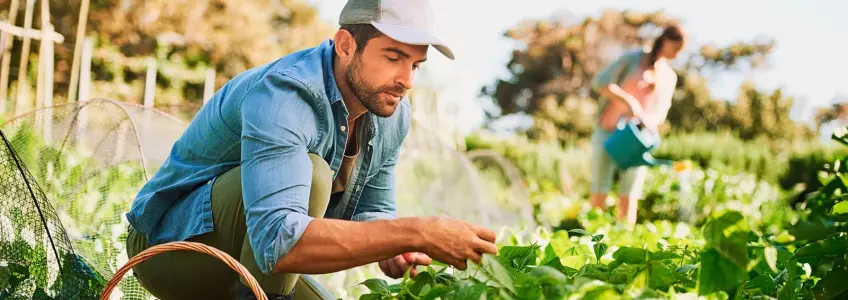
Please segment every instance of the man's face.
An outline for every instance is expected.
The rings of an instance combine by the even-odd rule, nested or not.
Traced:
[[[368,41],[364,49],[354,54],[353,58],[345,71],[348,84],[355,95],[369,111],[380,117],[388,117],[393,114],[402,97],[411,89],[414,75],[420,64],[426,60],[428,46],[418,46],[401,43],[383,35],[381,35]]]

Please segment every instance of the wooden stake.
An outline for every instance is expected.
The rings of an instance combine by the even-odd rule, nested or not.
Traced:
[[[81,56],[82,61],[81,63],[82,71],[80,75],[80,97],[78,103],[77,122],[76,126],[77,145],[81,150],[84,146],[85,131],[87,120],[86,110],[84,106],[86,102],[90,100],[91,76],[91,59],[93,51],[93,40],[90,38],[86,38]]]
[[[156,59],[151,58],[147,58],[147,69],[145,85],[144,94],[144,99],[143,104],[145,108],[154,108],[154,98],[156,81],[157,65]]]
[[[203,97],[203,104],[206,104],[214,94],[215,90],[215,81],[216,73],[215,69],[210,67],[207,71],[205,81]]]
[[[14,36],[5,32],[2,33],[5,38],[3,43],[0,47],[2,47],[3,54],[0,70],[0,116],[4,116],[7,112],[8,82],[11,60],[11,50],[14,40]],[[13,25],[15,24],[17,15],[19,8],[19,0],[12,0],[9,19],[9,23]]]
[[[28,81],[26,77],[27,70],[27,66],[29,59],[30,46],[31,40],[29,37],[25,36],[23,40],[22,53],[19,66],[18,75],[18,80],[17,99],[15,99],[15,116],[22,114],[29,105],[25,105],[28,101],[26,93],[28,89]],[[34,4],[34,0],[27,0],[24,24],[25,31],[31,29],[32,23]]]
[[[79,61],[85,37],[85,31],[87,23],[87,19],[89,8],[89,0],[82,0],[81,9],[78,22],[77,32],[73,58],[69,89],[68,102],[76,101],[77,83],[78,73],[80,65]]]

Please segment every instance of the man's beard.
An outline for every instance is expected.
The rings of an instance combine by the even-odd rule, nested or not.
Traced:
[[[362,63],[360,55],[355,55],[351,64],[346,70],[346,80],[351,90],[354,94],[366,108],[369,111],[380,117],[386,118],[391,116],[394,112],[394,108],[387,105],[380,105],[379,96],[381,92],[386,92],[398,95],[403,95],[406,91],[405,87],[398,85],[390,86],[374,87],[367,84],[364,80],[364,76],[362,73]]]

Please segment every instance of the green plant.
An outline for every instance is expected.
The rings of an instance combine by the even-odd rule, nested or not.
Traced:
[[[697,232],[683,232],[666,222],[662,231],[653,223],[642,224],[633,229],[619,226],[606,233],[591,234],[584,230],[558,231],[553,234],[536,235],[530,245],[502,245],[497,256],[484,255],[481,265],[471,264],[465,272],[442,266],[427,267],[415,278],[405,277],[402,281],[392,284],[380,279],[370,279],[361,283],[371,291],[359,299],[481,299],[482,294],[487,299],[574,299],[608,297],[628,299],[671,298],[678,296],[702,296],[711,299],[779,297],[794,296],[804,298],[841,296],[847,290],[836,285],[837,280],[846,280],[845,257],[848,235],[840,234],[809,245],[779,245],[749,227],[748,222],[739,211],[725,211],[715,215]],[[620,238],[627,235],[639,235],[643,240]],[[827,268],[822,266],[823,259],[832,259]]]
[[[724,173],[713,170],[702,171],[693,189],[702,220],[696,227],[667,220],[647,220],[633,227],[615,223],[608,213],[590,210],[579,219],[582,229],[561,230],[550,233],[542,227],[532,233],[514,232],[509,238],[499,237],[500,250],[497,256],[484,255],[481,264],[471,264],[467,270],[461,271],[439,264],[427,267],[415,278],[404,277],[400,282],[392,283],[374,277],[361,283],[370,290],[359,299],[593,299],[612,298],[635,299],[669,299],[678,297],[712,299],[838,299],[848,297],[848,238],[848,178],[848,156],[827,165],[820,177],[823,186],[793,212],[789,210],[789,203],[781,201],[778,187],[758,180],[753,175]],[[670,194],[674,180],[668,174],[652,187],[657,194]],[[848,129],[833,136],[836,141],[848,146]]]

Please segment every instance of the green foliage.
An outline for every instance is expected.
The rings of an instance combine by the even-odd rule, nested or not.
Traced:
[[[429,266],[416,278],[407,278],[396,284],[365,282],[371,291],[360,299],[446,299],[550,299],[617,298],[623,299],[697,297],[708,299],[809,299],[841,299],[848,295],[844,282],[848,275],[848,226],[848,206],[844,192],[848,190],[846,157],[838,160],[829,167],[820,190],[796,212],[789,212],[787,203],[775,201],[779,193],[756,196],[756,180],[752,175],[715,173],[704,180],[711,187],[696,194],[706,215],[698,230],[692,231],[684,224],[649,220],[634,227],[628,227],[590,213],[581,218],[583,228],[549,233],[540,229],[530,237],[512,236],[510,244],[502,245],[498,256],[485,256],[481,265],[471,264],[465,272],[445,267],[437,271]],[[802,235],[798,228],[804,226],[817,235]],[[438,282],[433,278],[450,274],[450,281]],[[848,136],[836,135],[837,140],[848,145]],[[533,240],[532,244],[522,244],[521,240]]]
[[[97,272],[80,257],[72,252],[65,253],[61,259],[61,272],[57,278],[53,280],[49,290],[59,292],[55,295],[49,295],[43,290],[48,287],[47,278],[48,269],[47,262],[47,255],[53,255],[46,252],[43,244],[32,245],[20,239],[16,240],[10,243],[0,240],[0,250],[4,253],[21,253],[27,261],[5,260],[0,266],[0,299],[41,299],[45,300],[54,299],[98,299],[107,282],[106,278]]]
[[[24,123],[19,126],[9,126],[3,129],[8,136],[12,145],[50,202],[57,211],[75,251],[62,258],[63,272],[61,278],[83,277],[92,279],[81,283],[86,295],[58,295],[55,299],[97,299],[105,283],[100,273],[108,276],[120,267],[119,261],[125,246],[127,224],[122,217],[128,210],[135,195],[144,182],[144,171],[140,163],[135,161],[124,161],[104,166],[99,164],[90,156],[77,150],[72,146],[45,142],[30,123]],[[127,277],[120,288],[142,297],[143,291],[133,277]],[[39,286],[46,286],[46,271],[31,271],[29,277],[39,280]],[[43,252],[42,248],[23,247],[18,244],[17,248]],[[30,265],[46,265],[46,260],[26,262]],[[45,254],[33,253],[29,257],[38,258]],[[66,293],[73,290],[61,290]]]
[[[370,279],[362,283],[371,291],[359,299],[480,299],[482,294],[488,299],[578,299],[604,295],[624,299],[658,298],[669,299],[675,295],[704,296],[708,299],[723,298],[759,299],[764,296],[780,298],[790,295],[806,298],[815,296],[827,299],[843,295],[848,288],[840,286],[838,282],[846,279],[845,257],[848,237],[840,235],[804,247],[801,243],[793,254],[789,252],[792,247],[773,246],[756,231],[748,227],[748,222],[741,212],[729,210],[713,215],[699,233],[690,233],[676,240],[662,231],[651,230],[645,225],[637,225],[636,232],[650,232],[659,243],[653,246],[644,240],[630,242],[616,237],[635,234],[632,230],[624,227],[614,227],[606,234],[592,234],[584,230],[572,230],[573,236],[561,230],[554,235],[542,235],[534,237],[544,245],[504,245],[497,256],[485,255],[481,265],[471,264],[465,272],[446,267],[437,270],[426,266],[416,278],[405,277],[402,281],[392,285],[380,279]],[[589,252],[580,249],[612,243],[611,253]],[[820,260],[831,259],[829,271],[810,263],[813,258]]]

